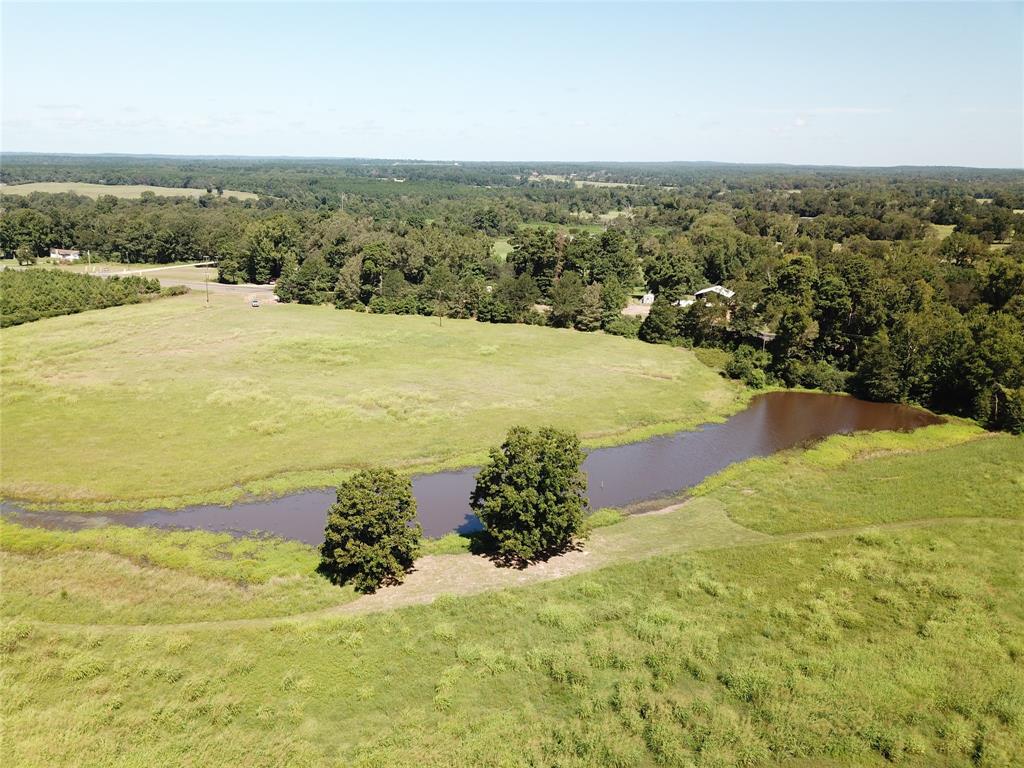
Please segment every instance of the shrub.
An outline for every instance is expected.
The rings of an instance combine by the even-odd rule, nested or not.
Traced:
[[[513,427],[500,447],[491,450],[489,462],[479,472],[470,503],[484,525],[486,534],[498,555],[509,560],[528,561],[566,549],[582,528],[586,482],[581,466],[584,456],[578,437],[552,428],[542,428],[536,432],[524,427]]]
[[[588,515],[584,522],[585,529],[588,531],[603,527],[611,526],[623,521],[625,517],[621,510],[613,508],[601,508]]]
[[[370,312],[378,314],[386,314],[409,315],[420,314],[421,308],[417,299],[414,295],[409,294],[393,298],[387,298],[380,296],[376,296],[372,298],[368,306]]]
[[[792,375],[793,383],[806,388],[817,389],[831,393],[845,390],[849,374],[844,373],[833,366],[823,361],[799,363],[793,367]]]
[[[412,525],[417,512],[410,481],[390,469],[379,468],[362,471],[340,485],[337,492],[337,502],[329,509],[319,571],[337,584],[351,583],[358,591],[372,592],[385,583],[399,582],[418,554],[421,531],[419,524]]]
[[[486,293],[481,299],[478,305],[477,312],[477,318],[480,322],[503,323],[514,323],[516,318],[514,310],[504,302],[495,297],[492,293]]]
[[[639,317],[631,317],[621,315],[606,322],[604,329],[606,333],[613,335],[629,338],[637,338],[639,333],[642,321]]]
[[[767,376],[764,369],[770,364],[771,356],[767,352],[756,350],[751,346],[744,344],[738,347],[727,362],[724,369],[725,373],[731,378],[740,380],[752,388],[757,389],[763,388],[767,383]]]
[[[526,311],[521,320],[524,324],[538,326],[546,326],[548,323],[548,317],[544,313],[533,308],[531,308]]]

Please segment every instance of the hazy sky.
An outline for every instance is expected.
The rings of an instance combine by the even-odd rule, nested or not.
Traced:
[[[946,164],[1012,167],[1024,166],[1024,3],[780,3],[373,5],[339,4],[20,4],[2,3],[2,149],[9,151],[394,157],[432,159],[607,160],[702,160],[836,164]]]

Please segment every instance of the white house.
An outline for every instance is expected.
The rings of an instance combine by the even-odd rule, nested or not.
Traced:
[[[49,257],[52,260],[64,263],[74,262],[80,260],[80,250],[74,249],[50,248]]]
[[[684,308],[691,306],[696,302],[696,299],[691,297],[686,297],[673,302],[673,306]]]
[[[696,292],[695,294],[696,298],[709,293],[715,293],[727,299],[731,299],[735,295],[734,291],[719,285],[713,285]]]
[[[644,305],[649,305],[654,303],[655,298],[655,294],[652,292],[647,292],[640,298],[640,303]]]

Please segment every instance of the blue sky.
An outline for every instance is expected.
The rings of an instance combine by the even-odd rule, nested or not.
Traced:
[[[945,164],[1024,167],[1024,3],[847,3],[499,4],[98,4],[2,3],[2,149],[11,151],[390,157],[479,160],[698,160],[864,165]]]

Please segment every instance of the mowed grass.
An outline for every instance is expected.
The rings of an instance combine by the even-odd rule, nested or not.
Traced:
[[[15,259],[0,259],[0,269],[53,269],[74,272],[103,274],[127,272],[145,277],[203,279],[205,273],[212,280],[216,280],[217,270],[215,266],[198,267],[192,262],[175,262],[167,264],[148,264],[116,262],[84,257],[79,262],[69,263],[62,263],[43,258],[34,265],[26,267],[19,266]]]
[[[109,195],[120,198],[131,199],[141,197],[143,192],[151,192],[157,196],[198,198],[208,193],[204,189],[163,187],[147,185],[113,185],[76,182],[36,182],[12,185],[0,185],[0,195],[29,195],[36,192],[47,193],[72,193],[93,198]],[[233,190],[224,190],[223,198],[234,197],[241,200],[258,200],[258,194]]]
[[[464,321],[362,314],[325,307],[278,305],[253,310],[236,297],[214,296],[208,308],[198,293],[165,301],[46,320],[2,331],[3,487],[5,497],[89,509],[178,505],[191,501],[228,502],[248,493],[279,493],[300,488],[331,485],[357,468],[383,463],[410,471],[475,463],[515,424],[550,424],[579,432],[589,445],[624,441],[720,418],[740,407],[748,394],[697,361],[690,352],[598,334]]]
[[[513,248],[508,238],[499,238],[494,241],[492,248],[492,252],[495,257],[500,260],[503,261],[507,260],[508,255],[512,252]]]

